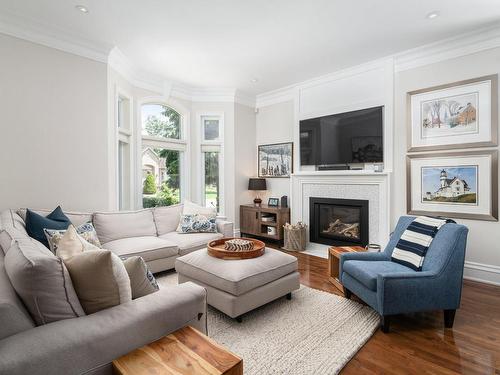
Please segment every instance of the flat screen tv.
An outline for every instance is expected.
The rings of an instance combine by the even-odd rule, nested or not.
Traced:
[[[307,165],[324,166],[340,164],[365,163],[383,162],[383,106],[308,119],[300,121],[300,165]]]

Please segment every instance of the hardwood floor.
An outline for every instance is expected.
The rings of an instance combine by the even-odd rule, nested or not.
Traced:
[[[453,329],[444,329],[443,311],[396,316],[391,321],[391,333],[385,334],[378,330],[374,335],[345,367],[341,374],[457,374],[500,374],[500,287],[465,280],[464,284],[461,307],[457,312]],[[305,254],[288,252],[298,258],[302,284],[320,290],[342,295],[327,279],[327,260]]]

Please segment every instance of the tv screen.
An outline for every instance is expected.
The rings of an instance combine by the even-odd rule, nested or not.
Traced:
[[[383,106],[314,118],[300,121],[300,165],[331,165],[338,164],[383,162]]]

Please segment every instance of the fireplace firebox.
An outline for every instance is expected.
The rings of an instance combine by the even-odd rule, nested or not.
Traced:
[[[310,197],[310,241],[333,246],[367,246],[369,230],[368,204],[367,200],[338,199],[332,198],[320,198]]]

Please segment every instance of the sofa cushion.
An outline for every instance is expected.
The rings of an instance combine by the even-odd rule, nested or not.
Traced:
[[[297,258],[277,250],[266,248],[264,255],[253,259],[235,260],[224,260],[210,256],[204,248],[176,259],[175,268],[178,273],[192,279],[197,280],[205,284],[237,296],[276,280],[297,270],[298,265]]]
[[[55,229],[59,230],[63,229],[67,229],[68,225],[71,224],[69,219],[63,212],[60,206],[59,206],[46,216],[40,215],[35,212],[28,209],[26,213],[26,229],[29,236],[42,243],[48,248],[49,246],[47,239],[45,236],[44,229]]]
[[[5,269],[14,288],[38,326],[59,320],[73,318],[85,315],[78,299],[68,272],[61,259],[53,254],[39,242],[29,239],[15,240],[5,257]]]
[[[159,237],[172,242],[176,244],[179,248],[179,255],[184,255],[196,250],[203,248],[206,248],[208,242],[217,239],[224,237],[219,233],[195,233],[183,234],[176,232],[170,232]]]
[[[178,255],[178,246],[174,243],[165,239],[154,236],[140,236],[142,237],[125,238],[116,240],[106,243],[105,248],[112,251],[116,254],[123,258],[127,258],[131,256],[141,256],[146,262]]]
[[[18,230],[23,233],[27,236],[25,225],[25,220],[14,211],[15,210],[5,210],[0,213],[0,229],[3,229],[12,227]]]
[[[58,242],[56,248],[56,255],[64,261],[68,259],[85,251],[92,250],[99,250],[98,247],[88,242],[81,236],[77,232],[76,228],[71,224],[64,233]]]
[[[7,337],[15,334],[35,327],[35,325],[12,286],[4,267],[4,257],[0,253],[0,315],[1,319],[0,330],[0,340]]]
[[[78,226],[92,221],[92,213],[85,212],[69,211],[64,211],[64,213],[69,219],[73,225]],[[27,208],[22,208],[17,210],[17,214],[21,217],[23,221],[26,221],[26,214]],[[46,216],[52,211],[47,209],[36,209],[31,211],[33,211],[43,216]]]
[[[0,247],[3,251],[3,255],[4,253],[5,255],[11,246],[13,241],[17,239],[24,239],[29,238],[25,232],[23,231],[17,230],[16,228],[12,227],[6,227],[5,229],[1,230],[0,231]]]
[[[153,210],[153,214],[158,236],[162,235],[167,233],[176,231],[179,224],[179,220],[183,209],[183,204],[178,204],[176,205],[161,207],[155,207]]]
[[[120,212],[95,213],[93,217],[93,223],[100,241],[103,245],[115,240],[134,237],[149,236],[156,236],[156,227],[154,221],[153,212],[150,208],[145,210]]]
[[[131,301],[132,297],[130,279],[124,265],[120,258],[108,250],[103,250],[102,249],[85,251],[64,260],[69,272],[82,307],[87,314],[91,314],[115,306]]]
[[[377,290],[377,276],[384,273],[405,272],[416,272],[407,267],[397,263],[389,261],[368,261],[348,260],[343,263],[343,272],[345,272],[357,280],[370,290],[375,291]]]

